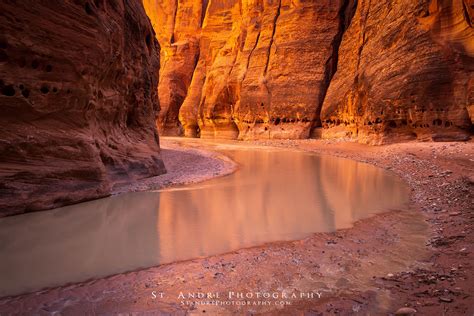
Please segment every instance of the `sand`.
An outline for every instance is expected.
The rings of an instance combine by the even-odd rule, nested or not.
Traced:
[[[179,145],[178,139],[168,138],[162,138],[161,143],[162,158],[166,167],[167,173],[159,176],[143,179],[132,184],[118,187],[114,189],[114,194],[120,194],[126,192],[130,192],[152,190],[157,190],[174,186],[200,182],[213,178],[227,175],[236,171],[238,167],[237,164],[227,157],[216,152],[203,150],[196,148],[187,148]]]

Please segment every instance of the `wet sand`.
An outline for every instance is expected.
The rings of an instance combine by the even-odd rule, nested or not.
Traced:
[[[113,314],[121,312],[160,314],[230,314],[234,313],[289,314],[363,314],[393,313],[403,306],[411,306],[421,314],[471,315],[474,310],[473,252],[472,254],[474,143],[408,143],[377,147],[370,147],[352,143],[315,140],[287,141],[242,142],[243,146],[272,146],[312,151],[366,162],[391,170],[407,181],[412,190],[409,209],[383,214],[359,222],[352,228],[334,233],[315,234],[303,240],[291,242],[277,242],[216,256],[175,263],[35,293],[0,300],[0,313],[41,314]],[[198,305],[201,299],[181,299],[180,294],[211,292],[209,301],[229,301],[229,305]],[[198,141],[186,142],[186,151],[199,149],[204,145]],[[277,298],[257,299],[255,292],[273,293]],[[165,139],[162,146],[172,148],[179,139]],[[230,173],[236,167],[230,164],[220,169]],[[155,180],[153,185],[168,185],[174,181],[160,183]],[[254,293],[252,298],[236,299],[239,295],[245,296]],[[212,168],[205,167],[208,176],[212,174]],[[180,181],[188,181],[184,171]],[[193,175],[189,181],[194,181],[200,177]],[[229,291],[235,296],[228,300]],[[186,164],[194,162],[190,156]],[[259,302],[268,301],[268,305]]]

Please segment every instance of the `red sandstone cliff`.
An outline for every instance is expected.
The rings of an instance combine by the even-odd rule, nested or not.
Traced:
[[[0,215],[4,215],[51,208],[108,195],[112,192],[114,185],[160,174],[165,171],[160,155],[158,139],[154,124],[158,107],[156,87],[159,64],[159,49],[151,26],[139,0],[127,1],[37,1],[22,1],[0,1],[0,10]]]
[[[322,136],[328,138],[348,136],[370,144],[402,139],[464,140],[468,138],[472,122],[467,111],[474,105],[474,55],[473,2],[458,0],[402,1],[392,2],[361,0],[350,26],[344,35],[339,52],[338,69],[329,87],[321,114],[324,128]]]
[[[160,80],[159,95],[164,105],[157,124],[164,133],[176,135],[249,139],[254,138],[305,138],[311,135],[324,138],[350,137],[361,142],[378,143],[408,139],[462,140],[468,138],[472,130],[473,104],[473,38],[473,0],[376,1],[364,0],[325,1],[253,0],[194,1],[144,0],[145,8],[153,23],[159,42],[164,48],[160,59],[164,65]]]
[[[156,33],[156,37],[161,44],[161,56],[160,83],[158,89],[161,109],[157,122],[157,126],[161,135],[175,135],[180,134],[180,125],[178,119],[179,110],[187,94],[199,54],[199,37],[203,14],[206,9],[200,1],[191,0],[173,1],[143,0],[143,3],[151,20]]]

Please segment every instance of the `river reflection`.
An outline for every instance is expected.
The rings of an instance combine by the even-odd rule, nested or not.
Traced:
[[[356,221],[374,214],[402,207],[407,202],[408,192],[406,186],[397,178],[379,168],[348,160],[299,152],[262,149],[227,150],[223,152],[239,163],[241,169],[232,175],[211,180],[204,183],[155,192],[131,193],[47,211],[0,219],[0,296],[11,295],[66,284],[175,261],[222,253],[271,241],[300,239],[314,232],[327,232],[349,227]]]
[[[234,249],[256,245],[271,241],[300,239],[313,232],[328,232],[350,227],[356,221],[380,212],[402,207],[407,200],[408,190],[399,179],[379,168],[349,160],[298,152],[288,152],[240,150],[224,152],[241,166],[240,171],[229,177],[209,181],[203,186],[195,186],[195,190],[161,192],[157,229],[160,233],[160,258],[167,262],[225,252]]]

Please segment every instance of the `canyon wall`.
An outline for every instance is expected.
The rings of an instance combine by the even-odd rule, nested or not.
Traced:
[[[160,81],[159,95],[162,103],[162,112],[158,121],[159,128],[173,134],[183,133],[187,136],[238,138],[242,139],[263,138],[308,138],[312,127],[320,122],[319,114],[330,77],[335,69],[335,54],[352,5],[351,1],[311,1],[269,0],[243,1],[232,0],[218,1],[198,1],[189,6],[186,1],[144,0],[145,7],[154,25],[158,40],[164,49],[161,58],[163,65]],[[170,14],[162,14],[166,9]]]
[[[199,54],[199,35],[202,22],[202,17],[206,9],[202,1],[188,0],[177,1],[143,0],[144,6],[156,32],[156,37],[160,43],[161,51],[160,81],[158,90],[161,109],[157,121],[157,125],[160,135],[180,135],[182,127],[178,120],[179,110],[187,94]]]
[[[374,1],[328,0],[291,1],[287,0],[176,0],[144,0],[144,5],[156,31],[158,40],[163,48],[161,58],[163,66],[158,90],[163,107],[156,125],[164,134],[173,135],[246,139],[269,138],[350,138],[362,142],[375,144],[410,139],[465,140],[472,134],[473,100],[473,0]]]
[[[51,208],[110,195],[115,186],[146,177],[158,175],[165,172],[160,154],[158,138],[154,123],[159,106],[157,99],[157,75],[159,67],[159,47],[152,28],[139,0],[105,1],[66,0],[62,1],[7,1],[0,2],[0,127],[0,216]]]
[[[360,0],[350,26],[344,35],[339,51],[338,69],[329,87],[321,114],[324,128],[323,138],[345,137],[349,136],[363,142],[376,144],[394,140],[419,139],[450,140],[467,140],[472,123],[467,110],[474,105],[474,55],[473,2],[457,0],[407,1],[386,1]]]

